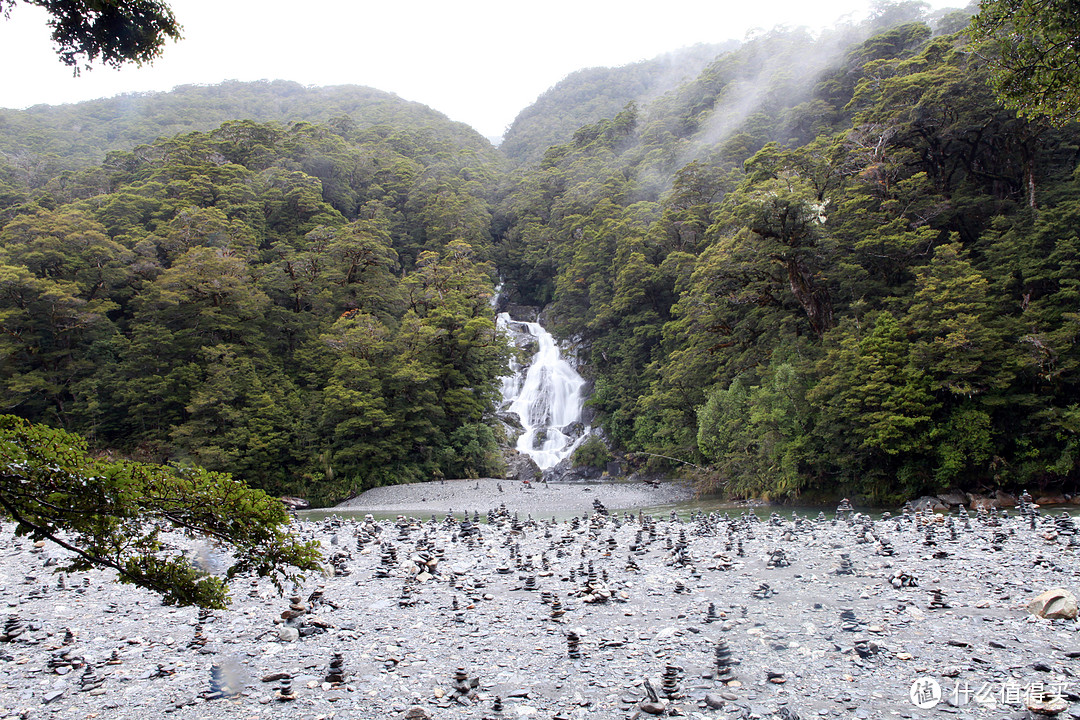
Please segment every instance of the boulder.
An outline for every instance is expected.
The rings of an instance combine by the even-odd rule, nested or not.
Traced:
[[[940,502],[946,506],[951,507],[955,507],[963,504],[966,505],[968,501],[966,496],[958,491],[954,490],[938,495],[937,498]]]
[[[998,490],[992,500],[994,507],[1001,508],[1011,508],[1016,506],[1018,502],[1018,498],[1014,495]]]
[[[310,508],[310,502],[301,498],[286,496],[278,498],[289,510],[301,510]]]
[[[1041,506],[1058,505],[1067,504],[1068,502],[1064,495],[1058,494],[1047,494],[1038,496],[1034,501],[1037,504]]]
[[[1051,619],[1062,619],[1071,620],[1076,619],[1078,612],[1077,598],[1069,591],[1063,588],[1053,588],[1044,592],[1029,602],[1027,608],[1030,613],[1042,618]]]
[[[533,459],[523,453],[515,451],[510,451],[505,454],[506,469],[505,479],[509,480],[534,482],[539,480],[542,474],[539,468]]]
[[[930,496],[923,496],[912,502],[912,509],[916,509],[924,511],[948,510],[948,506],[936,497]]]

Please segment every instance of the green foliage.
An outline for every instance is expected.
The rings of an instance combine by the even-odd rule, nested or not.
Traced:
[[[86,70],[96,61],[118,69],[128,62],[138,65],[152,61],[161,55],[165,42],[170,39],[177,40],[181,38],[181,28],[168,5],[157,0],[114,0],[110,2],[95,2],[91,0],[23,0],[29,4],[41,6],[50,13],[49,25],[59,58],[66,65],[73,67],[78,76],[81,62]],[[7,17],[18,0],[0,0],[0,13]]]
[[[357,123],[273,125],[239,121],[111,154],[103,166],[112,190],[45,204],[45,189],[28,190],[34,200],[15,208],[0,230],[0,395],[7,410],[85,433],[95,445],[154,460],[174,459],[234,475],[259,488],[328,503],[375,484],[500,471],[501,459],[489,423],[507,355],[505,340],[494,331],[489,197],[494,171],[492,160],[453,132],[443,135],[408,127],[370,129]]]
[[[1075,131],[1026,120],[994,100],[990,67],[957,36],[939,34],[959,18],[942,18],[935,35],[919,3],[879,4],[868,26],[814,40],[799,33],[771,32],[717,57],[691,82],[632,111],[582,127],[567,144],[550,148],[536,168],[516,174],[496,216],[499,265],[522,301],[551,303],[558,332],[585,342],[595,389],[589,403],[616,448],[708,464],[702,487],[744,496],[790,497],[809,491],[841,492],[889,501],[950,486],[1075,485],[1077,439],[1072,428],[1078,324],[1075,310],[1076,238]],[[793,75],[787,58],[832,57],[825,68]]]
[[[571,459],[575,467],[588,467],[600,469],[606,468],[607,464],[612,461],[613,456],[604,441],[595,436],[591,436],[575,449]]]
[[[288,515],[282,503],[224,474],[97,458],[88,453],[85,440],[75,435],[7,415],[0,418],[0,512],[15,521],[17,533],[54,542],[72,552],[72,561],[62,570],[77,571],[98,567],[115,569],[119,580],[158,592],[165,603],[223,609],[229,600],[227,580],[249,573],[271,578],[280,590],[283,582],[296,580],[296,572],[320,570],[320,554],[316,543],[298,541],[288,531]],[[170,548],[160,534],[164,529],[179,530],[228,550],[232,560],[223,577],[213,576]]]
[[[971,19],[970,32],[977,50],[987,57],[993,71],[993,88],[1005,105],[1028,117],[1045,117],[1056,124],[1063,124],[1075,119],[1080,113],[1080,57],[1080,24],[1074,4],[1067,0],[980,0],[978,13]]]

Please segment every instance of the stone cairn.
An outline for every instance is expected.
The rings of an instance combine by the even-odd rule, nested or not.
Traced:
[[[102,686],[105,679],[97,675],[92,665],[88,663],[80,679],[80,692],[93,692],[99,690]]]
[[[946,601],[944,597],[945,593],[941,588],[932,588],[930,591],[930,598],[928,604],[928,609],[936,610],[939,609],[947,609],[951,607]]]
[[[574,630],[569,630],[566,635],[568,657],[571,659],[580,659],[581,655],[580,650],[580,637]]]
[[[839,565],[835,571],[835,575],[854,575],[855,573],[854,565],[848,553],[840,553],[840,561]]]
[[[1067,511],[1062,511],[1062,513],[1055,518],[1055,528],[1059,538],[1066,544],[1073,546],[1077,545],[1077,528],[1075,522]]]
[[[665,668],[662,678],[662,690],[666,698],[673,701],[681,695],[680,682],[680,676],[682,672],[682,668],[668,664]]]
[[[860,624],[855,615],[853,609],[848,608],[840,612],[841,630],[847,632],[857,632]]]
[[[208,692],[202,695],[203,698],[208,700],[231,696],[235,693],[226,680],[223,668],[215,662],[211,667],[210,671],[211,675],[209,688]]]
[[[15,640],[20,636],[26,632],[26,623],[16,615],[10,615],[5,622],[2,630],[0,630],[0,641],[5,642],[11,642]]]
[[[504,708],[501,696],[495,696],[491,708],[493,712],[498,713],[503,713]]]
[[[330,661],[327,674],[324,681],[333,685],[337,685],[344,682],[345,675],[343,654],[340,652],[334,652]]]
[[[470,678],[464,667],[457,667],[453,675],[453,687],[449,698],[461,704],[466,704],[471,700],[475,699],[476,695],[475,689],[479,686],[479,677]]]
[[[836,520],[852,520],[853,508],[848,498],[843,498],[838,505],[836,509]]]
[[[786,554],[783,548],[777,548],[771,551],[770,556],[766,564],[766,568],[780,568],[789,567],[791,563]]]
[[[912,587],[917,587],[918,583],[916,577],[907,571],[899,570],[894,572],[889,581],[892,586],[897,589]]]
[[[717,621],[720,619],[717,613],[716,607],[714,603],[710,602],[707,609],[706,615],[704,619],[704,623],[712,623]]]
[[[766,599],[776,595],[775,591],[766,583],[761,583],[757,589],[751,592],[752,596],[757,599]]]
[[[550,615],[551,621],[559,622],[565,613],[564,609],[558,595],[553,595],[551,603],[551,610]]]
[[[292,685],[292,676],[287,674],[280,679],[276,697],[278,701],[286,702],[295,700],[296,698]]]
[[[733,658],[729,647],[725,641],[721,639],[716,641],[714,649],[714,661],[717,671],[716,677],[718,681],[725,683],[735,680],[733,667],[739,663]]]

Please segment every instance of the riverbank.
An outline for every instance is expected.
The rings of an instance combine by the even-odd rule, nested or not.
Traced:
[[[671,480],[655,483],[627,480],[593,483],[576,482],[556,483],[535,482],[528,484],[509,480],[487,479],[468,479],[439,481],[378,487],[340,504],[335,508],[352,512],[397,513],[426,517],[432,514],[443,515],[451,511],[458,513],[477,511],[481,513],[503,505],[520,514],[523,519],[529,515],[539,519],[553,516],[566,517],[592,512],[594,501],[599,500],[609,511],[654,507],[687,501],[693,498],[693,489],[687,481]]]
[[[59,547],[14,536],[12,523],[0,524],[0,602],[7,606],[0,633],[0,717],[213,720],[384,718],[395,720],[622,720],[657,712],[703,720],[959,718],[1023,720],[1025,696],[1037,688],[1063,696],[1062,720],[1080,719],[1075,663],[1080,656],[1080,623],[1034,617],[1026,605],[1048,587],[1080,592],[1080,563],[1072,524],[1057,516],[925,514],[889,519],[711,514],[685,520],[614,513],[556,522],[530,521],[504,485],[507,512],[477,525],[443,517],[433,521],[296,520],[293,532],[321,543],[332,571],[306,580],[282,599],[265,579],[237,578],[231,608],[212,613],[162,606],[157,595],[116,583],[114,572],[52,573],[69,555]],[[220,552],[200,541],[173,533],[161,538],[207,570],[221,570]],[[330,668],[338,652],[341,671]]]

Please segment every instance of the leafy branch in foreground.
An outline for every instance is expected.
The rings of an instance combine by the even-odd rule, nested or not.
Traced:
[[[316,542],[299,542],[287,532],[288,514],[281,502],[222,473],[95,458],[88,453],[86,441],[77,435],[8,415],[0,416],[0,512],[17,522],[17,533],[51,541],[74,553],[65,571],[83,571],[96,567],[113,568],[121,581],[159,592],[165,603],[223,609],[229,600],[228,580],[244,572],[270,578],[280,591],[283,582],[297,580],[301,571],[319,569],[321,556]],[[165,543],[160,534],[173,529],[229,547],[232,561],[223,578],[207,574]]]

